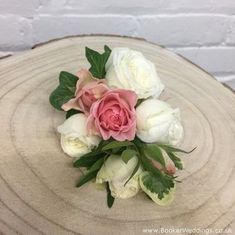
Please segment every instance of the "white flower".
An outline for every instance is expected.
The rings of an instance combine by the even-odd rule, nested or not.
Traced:
[[[143,141],[148,143],[161,142],[166,144],[177,145],[181,140],[183,136],[183,129],[182,125],[180,121],[180,113],[179,109],[172,109],[170,105],[162,101],[155,99],[147,99],[140,104],[136,109],[137,123],[137,136]]]
[[[138,160],[137,157],[134,157],[129,160],[127,164],[125,164],[120,156],[116,155],[111,155],[105,162],[104,164],[99,171],[96,177],[96,183],[97,183],[101,184],[105,182],[109,182],[109,186],[111,191],[112,196],[116,198],[129,198],[135,196],[138,192],[140,188],[139,181],[139,176],[142,171],[141,167],[138,170],[135,174],[129,181],[125,186],[125,184],[131,175],[136,165]]]
[[[114,48],[112,51],[110,56],[106,64],[106,79],[110,87],[121,88],[134,91],[138,96],[138,98],[144,98],[153,97],[157,98],[161,93],[164,88],[164,86],[161,82],[157,74],[155,66],[152,62],[146,59],[141,52],[135,51],[128,48]]]
[[[91,151],[92,148],[98,145],[101,139],[97,136],[92,135],[88,135],[86,128],[86,123],[87,119],[85,115],[81,113],[73,115],[69,118],[61,125],[57,128],[58,131],[61,135],[61,144],[63,151],[67,154],[72,157],[79,157]]]

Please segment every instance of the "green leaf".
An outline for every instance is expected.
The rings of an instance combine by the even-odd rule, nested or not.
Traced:
[[[73,166],[77,168],[82,167],[91,167],[95,162],[101,158],[104,158],[106,154],[96,150],[93,150],[93,151],[82,156],[77,160],[73,163]]]
[[[147,156],[158,162],[163,166],[165,167],[165,162],[164,158],[162,154],[162,152],[160,148],[153,144],[150,144],[146,145],[146,147],[144,151]]]
[[[73,98],[74,94],[67,90],[67,88],[60,86],[59,85],[51,94],[49,100],[51,105],[55,108],[62,111],[62,105],[66,103],[72,98]]]
[[[135,150],[129,149],[127,149],[123,151],[121,155],[122,160],[127,164],[130,159],[137,155],[137,152]]]
[[[64,103],[68,102],[70,99],[74,97],[75,92],[76,88],[76,84],[78,80],[78,77],[74,75],[64,71],[62,71],[59,76],[59,85],[51,94],[49,98],[50,104],[55,108],[59,110],[62,110],[61,107]]]
[[[104,162],[104,158],[100,158],[102,159],[97,160],[83,176],[81,176],[77,184],[77,187],[83,186],[82,185],[96,177],[96,176],[98,172],[102,166]]]
[[[111,54],[111,49],[106,45],[104,45],[104,51],[107,53]]]
[[[105,44],[104,49],[104,53],[102,54],[87,47],[86,46],[85,51],[86,57],[89,62],[91,66],[89,70],[92,74],[95,77],[100,79],[104,78],[106,73],[105,69],[105,65],[111,53],[111,49],[107,46]]]
[[[157,194],[157,195],[160,200],[164,198],[164,194],[168,194],[170,191],[170,189],[174,187],[175,183],[173,178],[166,174],[165,174],[160,177],[155,175],[151,172],[147,172],[147,174],[142,174],[141,179],[142,182],[145,187],[151,192]]]
[[[103,151],[112,150],[110,149],[125,147],[129,146],[134,145],[132,142],[128,141],[113,141],[109,143],[102,148]]]
[[[157,145],[165,150],[165,151],[170,152],[179,152],[188,154],[194,151],[197,147],[196,147],[189,151],[187,151],[177,148],[174,147],[169,145],[160,144],[158,143]]]
[[[142,150],[145,145],[146,144],[142,141],[136,136],[134,140],[133,141],[133,142],[138,149],[141,150]]]
[[[76,186],[76,187],[80,187],[84,184],[88,182],[94,178],[95,178],[98,172],[98,170],[94,171],[88,171],[87,173],[80,177],[78,182]]]
[[[63,70],[60,74],[59,79],[60,84],[64,84],[62,85],[66,87],[70,90],[72,91],[70,92],[74,92],[76,87],[76,82],[77,84],[78,77],[68,72],[64,71]]]
[[[89,169],[89,171],[93,171],[100,170],[100,169],[102,166],[104,162],[104,158],[101,158],[95,162]]]
[[[115,148],[111,150],[110,154],[112,154],[119,155],[119,156],[124,152],[122,151],[126,150],[126,147],[121,147],[119,148]]]
[[[124,186],[127,184],[136,173],[138,171],[140,164],[140,162],[139,159],[131,175],[125,183]]]
[[[74,109],[70,109],[72,110],[67,111],[66,115],[66,119],[67,119],[73,115],[80,113],[82,112]]]
[[[135,107],[137,107],[146,99],[139,99],[138,98],[137,103]]]
[[[108,144],[109,142],[110,144],[110,140],[101,140],[101,142],[100,142],[98,147],[96,148],[101,151],[102,151],[102,148]]]
[[[164,193],[161,193],[161,188],[163,188],[161,183],[157,181],[157,179],[148,172],[145,171],[139,176],[140,186],[143,191],[157,204],[163,206],[169,205],[173,200],[174,198],[175,188],[175,183],[173,188],[171,186],[167,193],[163,192]],[[164,196],[159,198],[159,192],[162,196]],[[152,189],[152,191],[149,190]],[[162,190],[165,191],[164,189]]]
[[[146,171],[148,171],[156,175],[161,176],[162,174],[162,172],[155,167],[152,163],[144,154],[145,153],[141,153],[140,156],[141,161],[142,165]]]
[[[175,182],[174,181],[174,177],[170,175],[166,174],[155,168],[153,164],[150,160],[145,154],[145,152],[143,152],[143,149],[139,147],[141,164],[142,164],[143,168],[149,173],[143,178],[143,183],[148,190],[157,194],[159,199],[161,199],[164,197],[164,193],[167,194],[168,194],[170,189],[174,187]],[[140,142],[139,145],[140,146],[141,146]]]
[[[109,187],[109,183],[106,184],[107,196],[107,204],[110,209],[113,205],[115,199],[111,194],[110,188]]]
[[[182,170],[183,169],[183,165],[181,159],[177,157],[174,153],[170,152],[167,152],[167,153],[170,158],[174,163],[177,169]]]

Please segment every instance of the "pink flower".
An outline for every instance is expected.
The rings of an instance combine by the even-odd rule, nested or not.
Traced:
[[[159,170],[166,172],[167,174],[174,175],[176,171],[176,168],[174,162],[173,162],[165,151],[166,150],[160,150],[162,151],[162,155],[164,159],[165,163],[165,167],[160,163],[156,161],[152,160],[151,161],[155,167]]]
[[[136,130],[136,120],[135,107],[137,100],[137,95],[132,91],[121,89],[109,90],[100,100],[94,102],[90,110],[90,114],[88,117],[88,122],[87,127],[89,132],[91,133],[100,135],[105,141],[111,137],[119,141],[129,140],[133,140],[135,136]]]
[[[94,78],[88,70],[83,69],[78,72],[78,75],[79,79],[76,86],[75,98],[71,99],[67,103],[63,104],[62,108],[65,112],[71,109],[80,110],[84,112],[88,115],[92,104],[103,96],[109,89],[105,82],[105,80],[103,79],[98,80]]]

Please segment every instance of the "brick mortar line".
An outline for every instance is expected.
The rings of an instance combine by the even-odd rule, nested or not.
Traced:
[[[62,9],[58,9],[58,11],[45,11],[43,14],[43,10],[41,13],[37,10],[29,14],[22,15],[14,13],[3,13],[5,14],[0,13],[0,17],[7,17],[16,16],[24,18],[25,17],[30,17],[27,15],[42,17],[63,17],[65,16],[77,18],[82,17],[90,17],[94,18],[99,17],[112,17],[116,16],[117,17],[121,16],[122,17],[130,17],[139,18],[143,17],[151,18],[160,17],[158,18],[165,17],[189,17],[208,16],[214,18],[212,17],[230,18],[234,18],[235,20],[235,15],[231,13],[231,14],[222,13],[210,12],[212,13],[196,12],[187,12],[183,13],[181,12],[177,13],[175,12],[163,13],[149,14],[137,12],[132,14],[123,12],[123,13],[108,12],[108,13],[104,12],[85,13],[81,13],[77,14],[73,13],[63,13],[64,9],[60,8]]]

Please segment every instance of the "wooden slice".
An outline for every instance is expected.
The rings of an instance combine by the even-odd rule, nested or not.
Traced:
[[[43,45],[25,54],[4,59],[0,63],[0,144],[1,148],[0,159],[0,231],[4,234],[82,234],[96,235],[103,234],[144,234],[144,229],[177,228],[234,228],[235,208],[235,98],[233,93],[218,82],[210,75],[185,59],[163,48],[145,41],[131,38],[108,36],[82,36],[63,39]],[[62,152],[56,127],[64,121],[65,113],[54,110],[48,102],[48,96],[58,83],[58,74],[62,69],[75,74],[81,67],[88,67],[84,51],[85,46],[98,50],[102,50],[105,43],[111,47],[124,46],[141,51],[146,57],[155,63],[159,74],[166,87],[162,98],[174,106],[180,108],[185,132],[185,136],[181,147],[187,150],[198,147],[190,156],[183,156],[185,164],[185,170],[178,172],[179,178],[183,181],[177,185],[175,201],[169,207],[160,207],[148,199],[142,192],[135,197],[127,200],[116,200],[112,210],[106,206],[106,192],[97,190],[92,183],[86,185],[80,188],[76,188],[75,183],[81,173],[72,167],[72,160]]]

